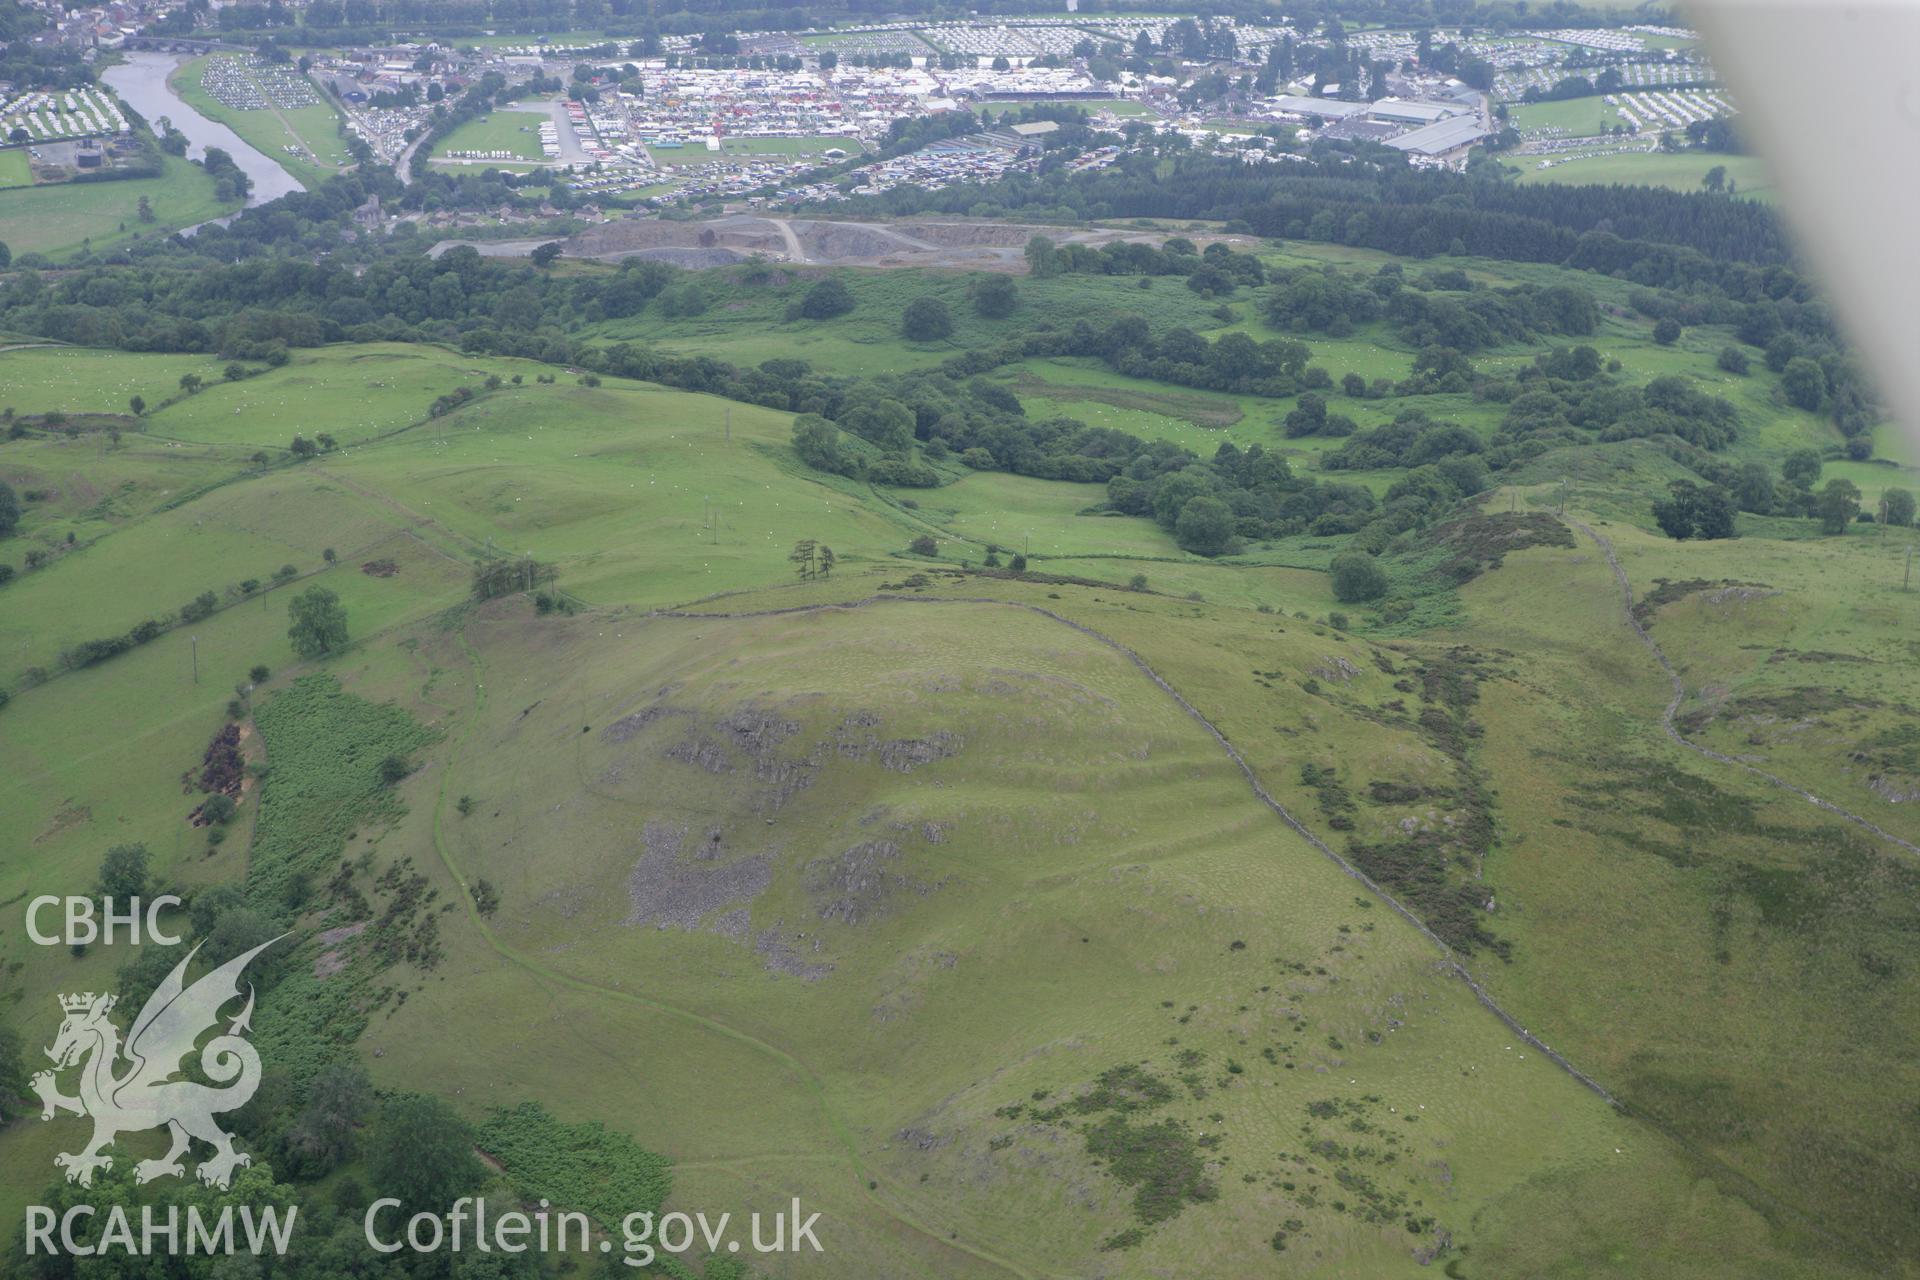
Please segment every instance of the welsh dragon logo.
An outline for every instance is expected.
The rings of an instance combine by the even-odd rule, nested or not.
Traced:
[[[198,947],[181,960],[150,997],[131,1026],[124,1046],[109,1016],[117,997],[90,993],[58,997],[66,1015],[52,1047],[45,1051],[56,1067],[33,1076],[31,1084],[43,1102],[42,1120],[51,1120],[59,1110],[93,1118],[93,1138],[81,1152],[55,1155],[69,1182],[90,1187],[95,1169],[111,1170],[113,1159],[102,1152],[120,1133],[167,1127],[172,1146],[162,1158],[139,1161],[134,1170],[140,1184],[164,1176],[185,1176],[181,1160],[194,1138],[214,1147],[214,1154],[200,1163],[196,1172],[203,1183],[226,1190],[236,1168],[252,1163],[212,1118],[245,1105],[260,1084],[261,1064],[255,1048],[241,1036],[249,1028],[255,998],[249,983],[244,1007],[221,1033],[199,1048],[198,1069],[213,1085],[181,1078],[183,1059],[194,1052],[200,1035],[218,1023],[222,1007],[240,996],[239,976],[253,958],[280,939],[276,938],[232,959],[187,986],[183,977]],[[60,1094],[55,1074],[80,1065],[77,1098]]]

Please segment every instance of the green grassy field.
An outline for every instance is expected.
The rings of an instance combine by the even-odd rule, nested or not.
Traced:
[[[600,32],[572,31],[542,42],[538,36],[522,34],[461,36],[458,40],[458,47],[486,49],[548,43],[557,50],[574,49],[585,49],[612,37]]]
[[[543,164],[530,162],[455,160],[440,156],[431,157],[431,163],[443,169],[478,174],[489,168],[498,169],[502,173],[529,174],[541,172],[547,167]]]
[[[11,147],[0,151],[0,189],[15,187],[30,186],[33,180],[26,149]]]
[[[1698,190],[1708,169],[1723,166],[1743,197],[1769,200],[1772,180],[1758,157],[1697,153],[1667,154],[1639,152],[1562,161],[1542,170],[1531,156],[1516,159],[1520,182],[1553,182],[1583,184],[1613,184],[1648,185],[1684,191]]]
[[[1570,136],[1586,136],[1600,133],[1625,122],[1616,110],[1604,101],[1603,97],[1596,96],[1513,106],[1509,122],[1515,127],[1523,130],[1555,128]]]
[[[1154,114],[1151,108],[1145,104],[1133,99],[1077,99],[1061,100],[1061,104],[1079,108],[1095,114],[1104,111],[1123,117],[1136,117]]]
[[[849,155],[859,155],[865,150],[857,139],[834,135],[792,137],[726,137],[721,140],[721,154],[745,156],[783,156],[816,155],[833,148],[845,150]]]
[[[225,106],[202,87],[201,80],[210,60],[211,55],[184,63],[169,80],[173,88],[188,104],[210,118],[224,123],[310,189],[338,173],[352,161],[339,128],[341,114],[324,99],[316,105],[295,108],[273,107],[243,110]]]
[[[467,356],[442,349],[405,344],[368,344],[329,350],[278,369],[252,370],[252,376],[236,382],[208,375],[208,386],[190,397],[175,392],[169,403],[149,411],[146,429],[151,435],[181,442],[282,450],[293,438],[282,429],[291,421],[310,439],[325,432],[346,447],[417,421],[434,398],[463,387],[478,392],[489,376],[532,378],[540,367],[530,362]]]
[[[60,410],[72,413],[126,413],[131,396],[138,395],[154,406],[178,391],[179,378],[190,373],[210,381],[219,378],[222,365],[213,358],[124,352],[57,346],[45,346],[0,353],[0,370],[4,370],[5,405],[24,415]]]
[[[536,163],[544,159],[537,125],[550,114],[544,110],[515,110],[497,110],[486,116],[464,122],[435,147],[436,156],[457,151],[504,151]]]
[[[841,149],[851,156],[861,154],[865,149],[857,139],[836,135],[798,137],[722,137],[718,153],[711,151],[697,137],[682,147],[650,146],[647,151],[656,166],[666,169],[711,163],[717,155],[740,158],[784,159],[802,156],[817,156],[830,149]]]
[[[166,156],[162,176],[105,182],[0,189],[0,235],[17,257],[25,252],[60,257],[89,244],[97,252],[133,239],[162,236],[236,210],[237,205],[223,205],[215,198],[214,185],[201,169],[184,160]],[[141,197],[148,199],[157,222],[143,225],[136,216]]]
[[[262,1037],[281,1047],[306,1008],[365,1001],[343,1045],[388,1089],[430,1086],[466,1115],[537,1099],[564,1122],[598,1121],[674,1161],[673,1208],[821,1209],[829,1253],[783,1260],[779,1275],[1784,1277],[1910,1275],[1920,1223],[1902,1189],[1920,1168],[1911,918],[1920,873],[1897,847],[1741,767],[1764,769],[1920,842],[1911,636],[1920,594],[1899,589],[1909,532],[1746,516],[1737,540],[1677,543],[1651,531],[1650,500],[1682,469],[1654,440],[1563,445],[1500,474],[1488,512],[1565,513],[1607,538],[1682,686],[1675,728],[1734,761],[1693,754],[1664,733],[1668,677],[1633,629],[1607,557],[1575,524],[1457,586],[1434,572],[1472,523],[1419,530],[1383,558],[1402,614],[1334,600],[1327,571],[1344,539],[1302,532],[1214,560],[1188,554],[1153,520],[1095,513],[1105,488],[953,466],[938,489],[888,489],[807,469],[791,448],[789,412],[422,344],[336,344],[227,380],[217,358],[40,348],[0,354],[21,437],[0,441],[0,476],[25,497],[0,562],[25,570],[0,595],[0,897],[87,890],[106,844],[146,840],[159,884],[189,890],[250,876],[303,937],[351,923],[389,940],[401,883],[428,897],[431,947],[355,954],[334,986],[325,943],[308,940],[262,1007]],[[1143,312],[1154,327],[1275,337],[1246,290],[1221,315],[1177,280],[1022,276],[1012,319],[978,317],[961,273],[841,271],[857,307],[831,322],[784,319],[818,271],[699,274],[704,311],[603,321],[590,336],[748,363],[798,355],[833,375],[915,370],[1037,326]],[[1211,453],[1222,441],[1283,451],[1296,472],[1387,489],[1403,470],[1317,475],[1329,439],[1287,440],[1275,424],[1296,402],[1130,379],[1091,359],[1028,359],[991,372],[1036,418],[1062,414]],[[1656,344],[1625,280],[1579,277],[1610,310],[1590,341],[1630,385],[1673,374],[1736,406],[1735,463],[1841,444],[1829,421],[1784,405],[1775,374],[1720,372],[1725,325]],[[314,673],[407,729],[410,757],[375,809],[300,829],[339,725],[293,717]],[[1457,979],[1437,945],[1307,836],[1384,874],[1433,841],[1456,852],[1433,870],[1488,937],[1457,957],[1512,1025]],[[63,990],[112,988],[122,954],[34,947],[7,930],[8,1026],[46,1044]],[[211,845],[183,788],[233,701],[253,761],[232,837]],[[1330,376],[1406,377],[1415,351],[1382,323],[1305,340]],[[42,1192],[59,1125],[0,1128],[0,1221]],[[340,594],[351,643],[307,662],[289,646],[286,601],[314,584]],[[1413,405],[1492,438],[1505,407],[1464,394],[1328,401],[1370,427]],[[204,589],[216,611],[98,664],[63,670],[62,651],[172,614]],[[502,555],[553,566],[544,597],[471,598],[472,565]],[[923,293],[947,300],[959,327],[949,342],[904,341],[898,314]],[[1825,475],[1916,489],[1911,455],[1880,428],[1892,464],[1827,462]],[[1291,242],[1269,260],[1371,271],[1385,255]],[[1448,258],[1483,284],[1553,283],[1557,268]],[[833,575],[796,578],[787,551],[803,538],[835,549]],[[1477,354],[1480,371],[1513,374],[1550,341]],[[1623,1103],[1611,1107],[1513,1027],[1547,1041]],[[1029,556],[1026,577],[982,567],[990,548]],[[287,444],[326,432],[337,447],[296,464]]]

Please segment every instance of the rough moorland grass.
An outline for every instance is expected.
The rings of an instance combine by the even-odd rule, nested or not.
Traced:
[[[1920,787],[1920,769],[1899,748],[1899,727],[1910,719],[1920,698],[1906,674],[1914,654],[1910,634],[1920,592],[1901,591],[1911,531],[1855,524],[1845,536],[1783,542],[1754,533],[1734,541],[1684,546],[1650,533],[1616,528],[1613,536],[1639,598],[1656,600],[1664,583],[1699,582],[1648,613],[1654,635],[1686,674],[1687,692],[1679,717],[1703,742],[1807,786],[1911,840],[1920,841],[1920,826],[1906,797]]]
[[[1518,551],[1451,600],[1457,634],[1381,637],[1323,626],[1310,593],[1337,540],[1293,539],[1230,566],[1180,557],[1151,522],[1079,516],[1091,490],[982,472],[902,507],[797,468],[784,414],[612,381],[496,391],[446,419],[350,447],[303,470],[311,501],[267,501],[289,475],[241,481],[180,506],[222,534],[218,570],[378,514],[405,527],[396,578],[333,570],[362,645],[332,666],[355,696],[472,728],[428,749],[375,862],[428,869],[447,903],[484,875],[501,895],[492,935],[534,968],[497,953],[465,915],[444,919],[440,968],[377,1031],[386,1083],[432,1078],[477,1109],[539,1097],[674,1157],[685,1202],[771,1209],[797,1190],[841,1223],[865,1273],[967,1275],[993,1270],[959,1244],[1008,1252],[1030,1269],[1084,1275],[1123,1242],[1125,1268],[1236,1275],[1270,1262],[1277,1232],[1304,1273],[1382,1274],[1434,1240],[1369,1218],[1400,1195],[1505,1275],[1584,1267],[1638,1274],[1835,1274],[1859,1259],[1850,1247],[1793,1255],[1805,1213],[1896,1243],[1909,1226],[1884,1194],[1910,1149],[1897,1115],[1879,1148],[1864,1139],[1907,1067],[1897,910],[1914,889],[1764,794],[1721,803],[1722,778],[1693,760],[1678,784],[1628,766],[1658,745],[1665,684],[1620,620],[1607,571],[1588,545]],[[178,787],[249,664],[288,665],[281,598],[217,614],[199,633],[200,686],[182,633],[16,697],[0,714],[0,892],[87,882],[110,832],[147,835],[167,876],[187,884],[237,875],[244,849],[203,858]],[[1490,807],[1494,838],[1469,868],[1514,959],[1474,961],[1523,1019],[1657,1117],[1664,1130],[1616,1118],[1510,1041],[1409,936],[1254,803],[1217,745],[1117,654],[1053,622],[971,604],[738,622],[617,612],[739,589],[722,607],[863,596],[929,565],[889,556],[919,530],[962,539],[951,560],[1023,542],[1067,566],[1150,576],[1150,592],[934,573],[923,590],[1016,598],[1074,616],[1136,648],[1218,724],[1276,796],[1330,841],[1404,852],[1412,833],[1454,830]],[[1109,1063],[1152,1058],[1186,1090],[1167,1113],[1228,1158],[1218,1200],[1192,1205],[1134,1240],[1133,1189],[1087,1164],[1085,1146],[995,1115],[1041,1091],[1069,1098]],[[1878,701],[1905,698],[1895,605],[1832,594],[1893,562],[1806,559],[1835,584],[1785,631],[1754,609],[1757,641],[1725,628],[1675,660],[1721,670],[1737,696],[1780,698],[1861,663],[1801,663],[1798,654],[1854,652],[1871,630]],[[187,439],[289,439],[310,400],[391,393],[377,413],[494,364],[446,356],[419,386],[377,388],[360,372],[267,399],[275,377],[322,376],[304,365],[195,396]],[[427,623],[380,637],[461,597],[466,552],[488,545],[560,562],[563,587],[606,609],[543,621],[511,601],[484,610],[466,638]],[[62,597],[141,604],[141,569],[173,599],[184,528],[146,514],[142,498],[101,545],[47,571],[74,575]],[[1633,576],[1775,582],[1820,545],[1762,537],[1706,548],[1619,534]],[[1577,503],[1638,520],[1667,463],[1649,444],[1567,450]],[[42,1026],[61,983],[111,983],[110,962],[51,955],[6,942]],[[1389,1170],[1305,1144],[1387,1147],[1331,1129],[1326,1080],[1410,1145]],[[1458,641],[1483,657],[1477,702],[1428,722],[1425,674]],[[827,540],[843,557],[833,579],[794,586],[784,552],[797,536]],[[1717,339],[1706,332],[1645,365],[1703,374]],[[635,876],[662,836],[653,821],[702,853]],[[1769,1225],[1741,1200],[1745,1176],[1790,1206]],[[1888,758],[1905,749],[1877,719],[1847,740]],[[660,699],[665,709],[620,741],[607,728]],[[1688,594],[1655,619],[1678,632],[1704,600]],[[55,440],[0,452],[49,471]],[[763,758],[712,752],[707,741],[773,743]],[[1791,660],[1760,665],[1737,643],[1787,647]],[[52,594],[33,602],[31,626],[59,628]],[[1548,460],[1519,501],[1551,501]],[[126,459],[90,453],[100,477],[125,477]],[[869,730],[893,760],[855,760]],[[1351,803],[1322,805],[1328,769]],[[1295,1157],[1346,1177],[1301,1179]],[[1636,321],[1605,339],[1637,352]]]
[[[1503,644],[1514,656],[1515,680],[1487,686],[1479,715],[1491,727],[1480,754],[1504,811],[1504,850],[1488,862],[1487,884],[1501,903],[1518,903],[1514,965],[1490,976],[1534,1024],[1564,1027],[1561,1039],[1619,1083],[1623,1099],[1761,1190],[1752,1202],[1832,1258],[1867,1266],[1917,1231],[1908,1203],[1869,1191],[1912,1165],[1920,1148],[1920,1126],[1884,1105],[1890,1082],[1912,1077],[1912,1027],[1885,1012],[1914,997],[1911,967],[1891,963],[1918,875],[1909,857],[1745,774],[1671,748],[1657,727],[1669,688],[1651,656],[1626,627],[1621,599],[1599,554],[1584,539],[1579,547],[1519,552],[1465,591],[1473,622],[1461,634]],[[1864,785],[1867,769],[1843,756],[1850,745],[1875,742],[1876,711],[1854,723],[1852,703],[1887,694],[1894,667],[1816,659],[1824,648],[1887,655],[1904,649],[1894,617],[1861,625],[1891,597],[1866,581],[1865,568],[1804,543],[1671,544],[1613,524],[1607,527],[1641,593],[1663,578],[1734,576],[1765,588],[1691,591],[1653,613],[1653,630],[1702,699],[1686,708],[1748,705],[1754,714],[1737,733],[1710,740],[1903,831],[1902,812]],[[1623,973],[1658,973],[1658,982],[1623,986]],[[1824,697],[1793,702],[1811,686]]]
[[[932,605],[758,620],[536,620],[526,609],[490,609],[468,627],[487,701],[451,761],[443,792],[476,798],[468,817],[444,809],[441,831],[466,883],[485,876],[502,896],[492,933],[517,954],[604,992],[568,988],[561,1020],[582,1038],[674,1035],[680,1052],[646,1056],[644,1091],[572,1054],[531,1076],[503,1065],[522,1057],[548,1012],[499,1002],[500,978],[471,933],[454,935],[433,996],[382,1031],[381,1074],[435,1076],[479,1106],[510,1102],[515,1088],[608,1120],[676,1160],[676,1197],[726,1192],[744,1208],[778,1194],[822,1195],[848,1177],[842,1123],[878,1201],[851,1206],[840,1230],[854,1264],[986,1273],[943,1252],[949,1231],[1051,1271],[1082,1272],[1105,1241],[1136,1226],[1135,1186],[1148,1185],[1152,1221],[1128,1264],[1241,1271],[1269,1255],[1272,1232],[1296,1215],[1330,1268],[1404,1265],[1410,1250],[1353,1212],[1359,1200],[1312,1192],[1277,1160],[1332,1075],[1355,1097],[1381,1095],[1383,1115],[1420,1155],[1375,1175],[1390,1192],[1438,1203],[1427,1162],[1444,1142],[1453,1169],[1479,1168],[1496,1199],[1562,1158],[1498,1139],[1472,1100],[1490,1087],[1510,1098],[1500,1124],[1542,1107],[1570,1122],[1568,1154],[1606,1136],[1621,1121],[1531,1054],[1523,1062],[1460,986],[1431,973],[1431,951],[1259,808],[1217,746],[1121,656],[1053,622],[985,605]],[[1070,1099],[1083,1085],[1090,1053],[1109,1063],[1161,1055],[1194,1080],[1142,1124],[1176,1123],[1230,1170],[1217,1196],[1165,1217],[1161,1194],[1187,1165],[1151,1132],[1056,1144],[1003,1114],[1041,1094]],[[732,1029],[792,1056],[810,1073],[762,1099],[744,1093],[766,1070],[792,1066],[718,1029]],[[727,1157],[757,1150],[785,1153],[762,1177]],[[1047,1029],[1070,1006],[1078,1029],[1070,1050]],[[883,1225],[892,1211],[932,1228],[932,1241]],[[389,844],[408,849],[425,819],[411,816]],[[1088,1154],[1120,1156],[1111,1182],[1087,1163]],[[1180,1061],[1168,1037],[1205,1055],[1205,1068]],[[1380,1000],[1410,1011],[1391,1031]],[[1260,887],[1285,880],[1284,903]]]

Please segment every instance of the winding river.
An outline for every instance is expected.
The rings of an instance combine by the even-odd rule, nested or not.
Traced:
[[[124,100],[152,124],[163,115],[189,139],[189,158],[202,158],[210,145],[227,151],[252,183],[248,204],[260,204],[306,188],[273,159],[244,141],[228,126],[204,116],[179,97],[168,83],[169,76],[188,59],[183,55],[136,51],[126,55],[125,61],[106,70],[101,78]]]

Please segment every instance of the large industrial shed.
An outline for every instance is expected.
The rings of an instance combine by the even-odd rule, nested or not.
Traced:
[[[1363,102],[1350,102],[1337,99],[1314,98],[1291,95],[1283,95],[1271,100],[1270,105],[1277,110],[1289,113],[1317,115],[1327,119],[1342,119],[1366,113],[1370,105]]]
[[[1406,152],[1415,157],[1445,163],[1451,163],[1464,156],[1468,149],[1489,134],[1472,115],[1443,120],[1409,132],[1387,141],[1385,145]]]
[[[1426,125],[1463,113],[1468,109],[1461,105],[1411,101],[1388,98],[1372,103],[1367,112],[1372,119]]]

